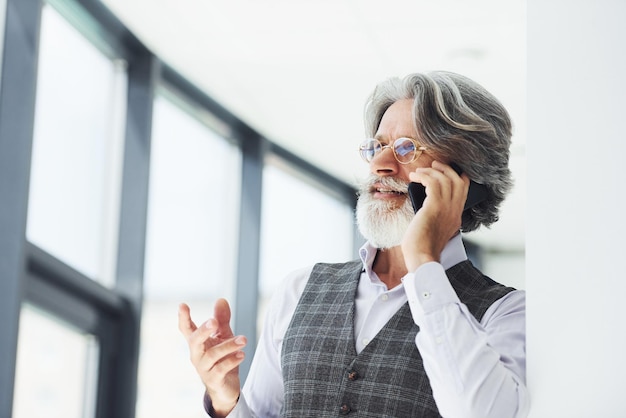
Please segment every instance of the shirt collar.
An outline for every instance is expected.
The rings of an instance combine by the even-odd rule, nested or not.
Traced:
[[[441,264],[445,270],[467,259],[467,256],[460,233],[454,236],[446,245],[441,254]],[[359,250],[359,255],[362,262],[364,270],[366,271],[369,277],[372,277],[372,267],[378,248],[374,247],[368,240]]]

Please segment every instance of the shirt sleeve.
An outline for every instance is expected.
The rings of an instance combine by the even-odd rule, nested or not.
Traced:
[[[247,379],[241,394],[247,398],[247,405],[254,414],[245,416],[254,416],[273,418],[278,417],[283,401],[283,391],[282,374],[280,364],[280,352],[272,337],[274,324],[269,319],[265,324],[264,330],[261,335]],[[244,417],[244,415],[238,415],[237,418]]]
[[[433,391],[433,395],[442,416],[449,418],[461,417],[504,418],[522,418],[528,415],[529,401],[525,381],[525,292],[513,291],[494,303],[487,311],[479,323],[459,299],[449,281],[441,264],[432,262],[422,265],[416,272],[404,278],[405,289],[414,321],[420,328],[415,340]]]
[[[237,403],[235,407],[227,416],[227,418],[247,418],[254,417],[250,410],[248,406],[245,398],[243,394],[241,394]],[[205,392],[204,401],[204,406],[205,410],[210,417],[212,417],[212,408],[211,401],[208,395]]]

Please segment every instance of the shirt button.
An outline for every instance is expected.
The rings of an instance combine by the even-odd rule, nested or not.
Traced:
[[[383,301],[387,301],[389,298],[390,297],[386,294],[384,294],[381,296],[381,300]]]
[[[349,406],[345,404],[344,404],[340,407],[340,411],[339,411],[341,415],[345,415],[349,414],[351,410]]]
[[[443,342],[443,338],[439,336],[437,337],[436,337],[435,341],[437,344],[441,344]]]
[[[427,291],[423,291],[422,293],[422,297],[425,299],[426,299],[430,298],[431,294],[431,293]]]
[[[365,346],[367,346],[369,342],[369,339],[365,338],[362,340],[362,344]]]
[[[352,381],[353,381],[357,380],[359,376],[357,372],[356,371],[352,371],[348,373],[348,379]]]

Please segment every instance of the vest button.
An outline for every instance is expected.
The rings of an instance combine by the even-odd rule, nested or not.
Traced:
[[[351,408],[346,404],[344,404],[340,407],[340,411],[339,411],[341,415],[346,415],[350,413],[351,412]]]
[[[350,381],[354,381],[358,379],[359,377],[358,373],[356,371],[352,371],[348,373],[348,378]]]

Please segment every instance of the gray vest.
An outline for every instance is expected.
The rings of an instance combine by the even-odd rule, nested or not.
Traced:
[[[387,417],[440,417],[420,354],[415,345],[415,337],[420,328],[413,321],[408,303],[404,304],[360,354],[356,353],[354,337],[354,303],[357,286],[362,270],[361,261],[339,264],[317,264],[313,269],[284,338],[281,357],[285,394],[281,417],[329,417],[345,415],[376,418]],[[468,260],[446,270],[449,279],[461,301],[467,305],[470,312],[479,320],[491,304],[514,289],[505,287],[482,275]]]

